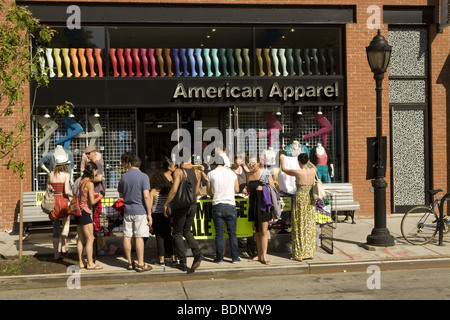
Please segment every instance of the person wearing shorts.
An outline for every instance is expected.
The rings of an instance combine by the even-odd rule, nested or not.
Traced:
[[[118,188],[119,196],[124,199],[124,216],[123,220],[124,234],[123,245],[126,257],[128,261],[127,269],[139,272],[149,271],[153,268],[144,262],[144,238],[149,237],[149,229],[152,224],[150,196],[150,184],[148,175],[140,171],[141,160],[135,155],[129,155],[128,160],[128,171],[124,173],[119,182]],[[136,266],[131,256],[131,239],[135,237],[135,248],[138,261]]]

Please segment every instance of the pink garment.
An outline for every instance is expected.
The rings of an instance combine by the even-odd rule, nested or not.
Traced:
[[[267,122],[269,126],[269,130],[265,132],[259,133],[257,134],[257,138],[264,137],[268,136],[269,140],[269,144],[268,147],[272,147],[272,140],[278,139],[279,137],[279,132],[282,131],[282,126],[278,120],[274,117],[272,113],[268,112],[266,112],[264,116],[266,121]],[[273,138],[272,136],[273,133]]]
[[[323,165],[326,166],[328,161],[328,157],[326,152],[325,152],[321,155],[317,153],[316,152],[317,163],[315,164],[319,165]]]
[[[332,130],[333,128],[331,124],[328,119],[323,116],[323,114],[316,114],[315,117],[317,121],[318,121],[322,128],[317,131],[313,133],[310,133],[304,136],[303,139],[307,139],[321,134],[322,136],[322,143],[325,148],[327,144],[327,140],[328,132]]]

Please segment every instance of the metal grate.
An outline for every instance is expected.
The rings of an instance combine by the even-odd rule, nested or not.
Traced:
[[[106,182],[107,188],[116,188],[122,173],[122,168],[120,164],[120,157],[125,152],[136,152],[136,109],[130,109],[111,110],[105,109],[74,109],[72,118],[55,117],[52,110],[39,109],[35,112],[33,124],[34,137],[33,142],[33,161],[34,165],[33,176],[34,182],[33,187],[35,191],[44,190],[46,181],[46,172],[39,165],[45,155],[52,152],[56,147],[55,143],[68,135],[67,128],[82,128],[83,132],[72,138],[65,148],[71,159],[73,155],[72,172],[72,180],[74,181],[81,175],[80,168],[83,150],[89,145],[95,145],[104,162],[104,172],[103,177]],[[76,125],[67,126],[71,118]],[[49,162],[43,164],[49,169]],[[93,117],[96,112],[101,117]],[[43,117],[47,113],[51,118]]]
[[[280,111],[281,115],[276,115],[277,120],[282,124],[283,130],[280,136],[281,146],[283,149],[295,139],[307,147],[310,152],[319,142],[324,144],[321,134],[306,139],[302,139],[305,135],[316,132],[322,128],[315,117],[316,113],[320,110],[324,116],[331,124],[333,128],[328,134],[326,146],[329,151],[329,156],[334,166],[335,177],[331,179],[333,183],[341,180],[341,174],[340,125],[340,107],[332,106],[325,106],[321,107],[313,106],[305,106],[301,107],[295,106],[285,106],[275,110],[273,107],[261,107],[239,108],[238,121],[238,127],[245,132],[249,129],[254,129],[258,132],[266,132],[268,127],[263,115],[267,112],[275,113]],[[258,142],[259,145],[257,150],[249,143],[249,139],[242,135],[237,138],[237,150],[245,150],[246,154],[255,153],[255,150],[259,154],[270,142],[262,143]],[[302,115],[297,115],[298,110],[302,112]]]

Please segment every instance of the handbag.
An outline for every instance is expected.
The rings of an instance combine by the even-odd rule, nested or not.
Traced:
[[[321,180],[318,177],[317,173],[316,171],[314,183],[312,190],[313,199],[316,200],[320,200],[326,197],[326,193]]]
[[[179,185],[177,192],[171,203],[171,209],[177,210],[182,209],[188,208],[190,206],[195,203],[196,199],[194,188],[191,182],[187,179],[187,175],[184,169],[183,171],[184,175],[182,180]]]
[[[53,210],[55,205],[54,190],[53,186],[48,182],[47,181],[47,185],[46,190],[44,194],[44,197],[41,203],[41,207],[42,211],[46,214],[50,214]]]
[[[68,212],[71,216],[72,215],[80,217],[82,214],[82,212],[80,204],[80,199],[79,192],[81,187],[85,185],[86,182],[79,184],[77,191],[73,196],[71,201],[70,202],[68,210]]]
[[[119,198],[112,206],[113,209],[121,213],[125,212],[124,211],[124,200],[121,198]]]

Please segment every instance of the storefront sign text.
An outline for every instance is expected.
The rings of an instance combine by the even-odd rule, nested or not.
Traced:
[[[191,230],[196,239],[215,239],[215,229],[212,217],[212,199],[207,199],[205,200],[198,200],[198,211]],[[252,222],[248,221],[248,210],[249,204],[247,199],[241,198],[243,199],[236,199],[237,223],[236,233],[238,238],[245,237],[252,237],[253,233],[253,227]],[[225,237],[228,237],[227,232],[225,227]]]
[[[263,99],[265,95],[263,86],[233,86],[227,83],[223,86],[214,87],[216,86],[205,87],[199,86],[185,88],[182,82],[177,84],[173,95],[173,99],[225,99],[229,100],[236,99]],[[285,102],[292,100],[295,102],[307,98],[334,98],[339,96],[339,86],[338,82],[334,82],[333,84],[324,86],[281,86],[275,81],[271,86],[266,99],[280,99]]]

